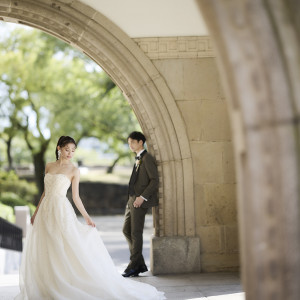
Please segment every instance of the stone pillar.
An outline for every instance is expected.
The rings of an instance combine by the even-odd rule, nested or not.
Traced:
[[[300,31],[299,20],[300,8],[299,1],[290,0],[286,1],[240,0],[223,1],[213,0],[197,0],[204,16],[215,44],[220,69],[228,101],[233,132],[239,184],[239,226],[242,255],[242,277],[247,300],[285,299],[294,300],[300,299],[300,207],[299,146],[300,136],[299,132],[300,94]]]
[[[201,268],[200,263],[200,243],[198,237],[153,237],[151,240],[151,268],[153,275],[162,274],[174,274],[183,273],[200,272]]]

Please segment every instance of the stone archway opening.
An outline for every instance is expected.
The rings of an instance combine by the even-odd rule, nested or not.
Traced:
[[[103,68],[103,69],[121,89],[131,105],[147,138],[150,150],[155,157],[159,165],[160,185],[159,189],[160,205],[154,212],[155,236],[152,241],[153,247],[159,249],[152,259],[152,263],[156,260],[161,262],[158,266],[151,265],[154,274],[168,269],[162,262],[169,262],[166,250],[170,243],[177,244],[180,249],[175,249],[174,255],[182,255],[178,258],[189,267],[195,262],[192,266],[193,270],[200,271],[200,257],[199,238],[195,236],[195,219],[193,173],[191,152],[184,123],[170,91],[161,75],[135,42],[101,14],[89,7],[78,2],[68,4],[63,1],[54,1],[50,2],[38,1],[0,1],[0,18],[4,21],[22,24],[39,29],[56,37],[79,49]],[[195,248],[191,256],[186,256],[184,251],[179,250],[191,247]],[[182,270],[182,265],[171,269],[175,273],[189,270]],[[173,236],[177,237],[171,240]]]

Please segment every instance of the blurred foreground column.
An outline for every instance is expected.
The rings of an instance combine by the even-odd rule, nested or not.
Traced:
[[[29,207],[27,206],[15,206],[14,208],[15,212],[16,220],[15,224],[22,229],[23,234],[23,238],[25,238],[30,224],[30,214]]]
[[[240,243],[242,258],[242,278],[247,300],[280,300],[285,299],[300,300],[300,178],[299,174],[300,138],[300,67],[300,2],[295,0],[276,0],[272,1],[262,0],[198,0],[199,6],[204,17],[213,40],[228,102],[233,133],[238,182],[238,204]]]

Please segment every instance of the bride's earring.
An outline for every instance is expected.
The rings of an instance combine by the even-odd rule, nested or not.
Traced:
[[[58,150],[58,159],[60,159],[61,154],[61,150]]]

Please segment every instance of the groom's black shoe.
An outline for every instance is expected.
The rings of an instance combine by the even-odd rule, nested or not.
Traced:
[[[125,270],[123,274],[121,275],[124,277],[134,277],[138,276],[139,273],[137,269],[128,269],[130,270]]]
[[[148,269],[146,265],[144,264],[145,265],[141,265],[138,269],[138,273],[143,273],[148,271]]]
[[[133,269],[125,270],[123,274],[121,275],[124,277],[135,277],[139,275],[139,273],[143,273],[148,271],[148,269],[146,265],[145,264],[138,267],[139,268]]]

